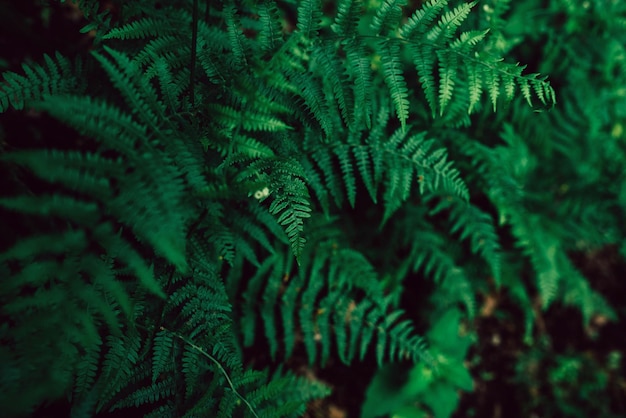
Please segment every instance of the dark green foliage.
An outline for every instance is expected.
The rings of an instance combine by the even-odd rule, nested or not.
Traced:
[[[587,322],[599,314],[613,320],[617,315],[568,257],[572,240],[583,240],[586,248],[623,242],[623,227],[617,225],[626,201],[624,190],[609,181],[598,197],[620,196],[598,233],[592,230],[600,217],[584,205],[585,184],[575,164],[580,158],[569,151],[583,113],[582,97],[571,91],[564,109],[538,113],[555,105],[555,92],[543,75],[523,73],[525,66],[504,61],[502,6],[487,26],[475,3],[430,0],[414,10],[404,1],[359,2],[189,1],[115,2],[111,11],[101,1],[74,1],[96,33],[91,53],[73,62],[58,54],[4,75],[0,90],[0,112],[28,110],[45,113],[76,131],[79,142],[52,141],[31,146],[14,142],[0,157],[10,187],[0,198],[1,212],[15,220],[0,253],[2,338],[2,405],[9,403],[7,416],[26,416],[49,401],[68,399],[73,417],[91,416],[116,411],[153,417],[205,416],[302,417],[310,401],[327,396],[330,390],[316,377],[296,375],[297,362],[320,368],[337,363],[411,363],[415,379],[428,375],[427,383],[411,394],[438,416],[448,416],[457,401],[456,389],[471,390],[471,378],[463,364],[470,343],[459,335],[459,328],[478,315],[477,294],[505,287],[524,311],[527,338],[532,337],[533,307],[524,275],[531,275],[544,309],[556,304],[575,306]],[[562,156],[581,187],[552,207],[538,205],[558,193],[542,187],[549,174],[538,167],[544,154]],[[606,163],[608,172],[623,181],[621,145],[611,145],[593,157]],[[626,78],[619,44],[614,44],[610,72]],[[563,127],[542,146],[539,120]],[[509,116],[507,123],[485,123],[495,110]],[[604,115],[596,130],[600,131],[624,113]],[[504,256],[517,250],[531,269]],[[585,173],[602,179],[591,162]],[[429,293],[413,292],[428,282]],[[431,344],[417,334],[423,329]]]
[[[5,85],[0,92],[0,111],[4,112],[10,107],[18,110],[23,109],[34,101],[39,100],[46,95],[52,94],[75,93],[81,92],[81,67],[79,62],[74,68],[68,59],[57,53],[54,59],[47,55],[44,56],[45,65],[35,64],[31,65],[23,64],[22,69],[24,74],[8,73],[3,74]]]

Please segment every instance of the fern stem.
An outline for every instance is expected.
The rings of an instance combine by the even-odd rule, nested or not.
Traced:
[[[182,341],[194,349],[207,358],[216,365],[226,380],[230,388],[233,392],[247,407],[250,411],[254,417],[259,418],[252,405],[246,400],[244,396],[239,393],[235,387],[227,372],[218,360],[203,349],[195,344],[190,340],[183,336],[173,331],[167,329],[161,326],[160,329],[169,333]]]

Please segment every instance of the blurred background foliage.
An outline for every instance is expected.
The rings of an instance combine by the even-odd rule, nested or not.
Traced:
[[[469,273],[471,290],[478,301],[473,318],[444,303],[447,294],[422,283],[415,288],[399,283],[394,276],[398,261],[397,246],[389,245],[386,251],[373,251],[375,232],[359,230],[364,252],[382,269],[409,314],[425,320],[431,351],[442,367],[434,371],[421,364],[416,366],[390,365],[367,379],[349,379],[337,368],[324,371],[321,377],[339,389],[331,400],[332,408],[311,405],[309,416],[331,416],[456,417],[626,417],[626,367],[624,363],[626,311],[626,224],[623,217],[626,206],[626,1],[620,0],[481,0],[470,16],[471,26],[492,32],[487,49],[507,56],[509,60],[528,64],[528,71],[548,74],[557,94],[557,107],[538,114],[518,100],[494,113],[487,107],[472,117],[472,124],[462,132],[491,148],[508,174],[518,180],[521,198],[515,208],[496,186],[479,178],[479,170],[466,159],[457,134],[451,135],[443,125],[438,134],[451,137],[447,147],[472,189],[472,202],[498,218],[504,257],[501,288],[474,266],[458,243],[447,243],[447,249]],[[20,65],[57,50],[69,58],[88,50],[93,42],[93,33],[82,29],[87,22],[75,5],[39,0],[0,3],[0,70],[19,71]],[[38,113],[10,111],[0,116],[0,153],[8,147],[8,138],[19,138],[20,144],[39,144],[49,135],[64,136],[63,142],[79,141],[69,130],[47,116]],[[528,229],[544,231],[535,244],[563,277],[556,291],[563,303],[552,304],[539,298],[529,279],[535,261],[525,258],[523,233],[518,232],[510,217],[524,216]],[[588,310],[578,301],[580,287],[594,289],[605,301],[594,301]],[[370,0],[365,7],[374,11],[380,2]],[[287,13],[284,26],[294,25]],[[359,221],[367,220],[369,214],[358,214]],[[333,10],[333,2],[328,1],[324,10]],[[416,8],[422,2],[414,0],[409,7]]]

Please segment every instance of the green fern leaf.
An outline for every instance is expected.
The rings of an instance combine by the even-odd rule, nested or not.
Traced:
[[[354,208],[357,190],[356,179],[354,173],[354,164],[351,157],[350,148],[348,145],[343,145],[335,148],[335,152],[339,160],[339,163],[343,177],[346,192],[350,206]]]
[[[430,30],[427,35],[427,39],[432,42],[436,42],[445,39],[451,39],[456,31],[467,18],[472,7],[476,5],[476,2],[462,4],[447,12],[443,15],[435,27]]]
[[[212,113],[216,115],[224,125],[242,127],[248,131],[256,131],[277,132],[290,129],[292,128],[279,119],[271,115],[247,111],[242,111],[234,109],[230,107],[213,104],[208,107]]]
[[[435,64],[435,51],[432,45],[424,43],[425,44],[418,44],[412,43],[410,46],[411,55],[419,77],[420,82],[433,117],[435,116],[437,109],[437,85],[433,73],[433,68]]]
[[[371,30],[375,35],[379,35],[384,31],[392,31],[395,23],[396,26],[402,14],[402,7],[407,5],[406,0],[384,0],[377,9],[371,24]]]
[[[439,15],[442,9],[447,5],[448,1],[446,0],[430,0],[422,4],[421,8],[417,9],[400,29],[400,35],[406,39],[412,39],[417,38],[426,32],[432,23]]]
[[[171,361],[171,353],[173,345],[173,338],[171,334],[164,330],[160,330],[154,338],[152,366],[152,384],[155,384],[160,375],[165,371],[169,369],[168,362]]]
[[[76,373],[74,390],[75,396],[81,398],[88,395],[94,384],[95,383],[98,370],[98,363],[100,359],[102,341],[100,340],[95,344],[89,346],[84,356],[82,356],[76,367]]]
[[[347,40],[354,37],[358,34],[358,28],[359,18],[361,14],[362,5],[360,0],[340,0],[337,6],[337,12],[334,23],[331,26],[332,30],[339,36]]]
[[[283,294],[280,307],[282,324],[284,328],[284,337],[285,357],[287,358],[291,357],[295,345],[296,335],[295,331],[296,327],[295,320],[295,311],[297,308],[297,301],[298,295],[305,284],[304,277],[298,274],[295,278],[290,278],[286,289]]]
[[[100,63],[117,89],[121,92],[128,104],[130,109],[140,117],[143,122],[153,127],[158,129],[159,121],[163,120],[165,111],[164,105],[160,102],[154,89],[141,74],[138,67],[125,55],[110,48],[105,46],[105,51],[113,58],[114,62],[109,61],[106,57],[96,52],[92,52],[94,56]]]
[[[277,217],[278,223],[284,227],[293,252],[297,260],[299,261],[302,250],[306,241],[302,234],[304,229],[304,223],[303,219],[310,217],[309,195],[305,183],[300,179],[296,177],[290,177],[282,184],[280,189],[276,191],[276,196],[269,209],[271,213]]]
[[[19,111],[33,102],[40,100],[47,95],[73,93],[82,89],[78,81],[79,74],[75,74],[69,60],[57,52],[54,61],[49,55],[44,55],[45,67],[35,64],[22,66],[25,76],[10,72],[3,73],[3,82],[0,88],[0,113],[5,112],[10,106]]]
[[[259,35],[259,41],[261,50],[268,52],[275,51],[283,42],[282,29],[278,9],[273,1],[267,0],[260,4],[258,14],[259,14],[261,29]]]
[[[323,149],[320,148],[313,153],[313,158],[321,170],[324,175],[326,187],[334,199],[335,203],[340,208],[343,202],[344,194],[334,170],[333,158],[329,150]]]
[[[514,97],[515,93],[515,84],[513,75],[508,73],[506,73],[502,75],[502,81],[505,93],[505,96],[507,101],[511,101]]]
[[[372,88],[371,61],[366,55],[364,46],[356,41],[345,46],[348,69],[349,73],[354,79],[355,84],[354,89],[354,100],[355,104],[354,113],[354,120],[350,126],[360,126],[363,120],[368,129],[371,128],[372,98]]]
[[[439,112],[441,117],[444,113],[446,107],[452,99],[455,85],[455,81],[457,74],[458,61],[456,56],[447,51],[436,51],[439,58],[439,69],[440,73],[439,90]]]
[[[302,0],[298,8],[297,21],[296,25],[299,32],[303,35],[305,40],[313,40],[317,35],[317,31],[319,30],[322,16],[320,0]]]
[[[496,111],[497,100],[499,96],[500,92],[499,78],[497,73],[495,71],[491,71],[488,82],[489,88],[489,97],[490,97],[494,112]]]
[[[435,215],[445,210],[449,210],[449,216],[452,223],[451,233],[460,233],[460,238],[463,240],[469,239],[471,244],[472,252],[481,255],[490,267],[496,284],[499,288],[501,284],[501,266],[500,245],[498,241],[498,236],[493,221],[489,215],[470,203],[451,197],[447,197],[440,200],[436,206],[432,209],[431,214]]]
[[[294,73],[290,73],[290,78],[298,88],[298,95],[302,98],[302,102],[304,107],[318,123],[327,138],[332,138],[334,130],[333,122],[334,118],[332,118],[326,97],[323,91],[320,81],[309,73]]]
[[[237,11],[231,2],[227,2],[223,10],[223,14],[227,29],[230,47],[234,58],[234,63],[235,69],[239,69],[247,67],[248,63],[246,57],[248,49],[246,37],[245,39],[242,29],[237,17]]]
[[[386,41],[381,44],[381,58],[384,77],[391,94],[391,99],[395,106],[397,116],[404,131],[409,112],[408,89],[402,72],[401,63],[399,58],[400,54],[399,44],[391,41]]]
[[[466,69],[468,76],[469,103],[468,113],[472,113],[479,101],[482,94],[482,81],[483,77],[482,75],[481,68],[471,64],[466,65]]]
[[[336,101],[341,113],[343,119],[346,126],[350,126],[352,121],[350,115],[350,110],[354,108],[354,99],[351,87],[348,82],[345,70],[341,64],[336,50],[331,44],[327,43],[316,49],[314,54],[315,60],[319,65],[323,76],[329,80],[332,87],[333,96]]]
[[[261,315],[265,329],[265,334],[270,345],[270,354],[274,360],[278,351],[278,339],[275,314],[275,308],[283,281],[283,278],[289,274],[289,270],[284,266],[282,255],[277,254],[271,258],[273,267],[263,292],[262,299],[263,302],[261,310]]]
[[[108,349],[104,360],[101,377],[107,384],[106,389],[102,394],[97,407],[95,411],[99,412],[117,393],[128,385],[133,376],[133,369],[139,360],[139,351],[141,347],[141,340],[138,334],[134,333],[118,338],[109,335],[106,341]]]
[[[351,147],[356,161],[356,165],[365,186],[373,202],[377,204],[377,187],[378,181],[375,181],[375,174],[372,167],[373,163],[372,163],[369,151],[366,147],[358,144]],[[374,155],[376,155],[376,151],[372,150]],[[382,163],[382,157],[379,164],[380,166]]]
[[[186,345],[182,359],[182,371],[185,382],[185,399],[190,399],[195,392],[199,383],[198,380],[202,373],[203,369],[198,351]]]
[[[101,39],[119,39],[123,40],[130,39],[145,39],[151,37],[161,36],[170,34],[175,35],[182,23],[187,21],[188,16],[184,13],[179,12],[170,13],[166,18],[153,18],[147,17],[110,30]]]
[[[529,82],[527,79],[523,78],[518,78],[518,84],[524,98],[530,107],[531,105],[532,107],[532,101]]]
[[[71,219],[79,224],[89,226],[97,223],[100,218],[99,209],[96,204],[75,199],[71,197],[60,195],[54,195],[50,196],[39,196],[35,197],[29,196],[22,196],[11,198],[0,198],[0,206],[23,213],[28,213],[43,216],[55,216],[64,218],[70,215]]]
[[[122,400],[117,402],[111,407],[111,411],[121,408],[136,407],[148,404],[153,404],[174,394],[174,384],[173,377],[169,376],[163,380],[146,387],[141,388],[137,390],[129,396]]]

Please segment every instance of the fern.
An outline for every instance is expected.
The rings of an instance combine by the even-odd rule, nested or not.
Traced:
[[[167,363],[171,355],[173,344],[173,339],[172,335],[163,330],[160,330],[154,340],[153,353],[152,379],[152,383],[155,384],[161,373],[169,369]]]
[[[402,75],[402,70],[399,58],[399,44],[386,42],[381,46],[381,59],[383,67],[383,73],[387,84],[391,94],[391,99],[395,106],[397,115],[403,130],[405,129],[409,111],[408,90],[404,79]]]
[[[446,197],[439,200],[436,206],[432,209],[431,214],[435,215],[447,209],[450,209],[449,216],[452,223],[451,228],[451,233],[459,233],[461,240],[469,239],[473,252],[480,254],[490,267],[494,278],[495,283],[499,286],[501,283],[501,263],[500,246],[495,227],[492,220],[489,215],[481,211],[478,207],[451,197]]]
[[[321,15],[321,3],[317,0],[303,0],[298,8],[298,15],[297,28],[299,32],[307,41],[315,38],[320,25]]]
[[[32,103],[41,99],[47,95],[79,92],[82,88],[79,81],[81,65],[78,61],[73,69],[69,60],[57,52],[54,59],[44,54],[45,67],[37,64],[29,65],[24,64],[22,68],[25,74],[21,75],[10,72],[3,73],[4,86],[0,89],[0,113],[5,111],[11,107],[17,110],[23,109]]]
[[[377,10],[372,22],[371,27],[372,31],[377,35],[384,31],[391,31],[393,28],[393,24],[397,23],[402,14],[402,7],[406,5],[406,1],[384,0]]]
[[[492,148],[446,129],[464,124],[488,102],[494,110],[519,95],[534,107],[551,107],[556,95],[543,75],[521,75],[525,67],[501,61],[486,30],[469,28],[474,2],[450,6],[446,0],[430,0],[405,17],[405,1],[384,0],[377,7],[354,0],[341,0],[332,16],[329,5],[316,0],[295,2],[206,2],[202,12],[197,2],[117,3],[112,14],[99,1],[76,2],[97,36],[84,68],[60,56],[23,66],[22,75],[6,72],[0,90],[0,112],[33,108],[75,129],[80,145],[55,140],[33,147],[15,143],[1,158],[10,192],[0,198],[0,207],[18,221],[0,255],[0,272],[8,278],[1,291],[2,314],[13,326],[0,328],[0,337],[16,350],[7,350],[7,400],[38,379],[37,370],[51,370],[13,409],[25,415],[44,402],[66,397],[75,416],[145,411],[146,416],[303,416],[308,402],[328,395],[328,388],[315,379],[305,379],[272,366],[303,350],[311,364],[353,363],[371,356],[379,366],[386,362],[435,363],[410,318],[422,312],[404,313],[400,295],[409,276],[423,274],[435,279],[431,300],[442,306],[464,303],[469,317],[474,316],[476,283],[452,244],[454,235],[469,242],[470,251],[483,259],[497,283],[514,288],[504,276],[497,230],[487,212],[470,200],[468,184],[461,174],[468,155],[479,180],[492,187],[489,196],[538,274],[537,284],[546,305],[559,299],[580,307],[587,319],[596,312],[611,311],[569,264],[560,236],[525,214],[523,187],[528,184],[528,168],[506,163],[531,154],[511,128],[501,134],[506,146]],[[267,357],[245,349],[262,346],[267,344]],[[379,233],[372,232],[368,224],[380,222]],[[366,248],[377,233],[381,242]],[[381,235],[391,230],[393,241]]]
[[[428,190],[445,190],[466,199],[468,195],[467,189],[458,172],[446,158],[446,151],[442,149],[431,151],[434,141],[425,139],[425,134],[410,135],[400,129],[386,141],[376,137],[370,137],[366,143],[361,143],[358,137],[352,136],[347,144],[339,144],[329,147],[314,145],[313,162],[302,162],[311,183],[311,187],[324,207],[327,195],[333,196],[337,205],[342,206],[341,196],[346,195],[350,204],[354,206],[356,195],[356,177],[354,167],[358,169],[361,178],[373,200],[377,200],[377,190],[380,184],[385,186],[384,199],[386,211],[383,219],[384,223],[410,196],[414,179],[422,193]],[[332,162],[336,158],[338,162],[338,169]]]
[[[310,217],[311,210],[309,206],[308,193],[305,183],[300,179],[296,177],[288,177],[280,180],[282,182],[276,185],[276,197],[272,202],[269,208],[270,212],[277,217],[278,223],[284,227],[294,254],[298,260],[306,241],[302,235],[304,230],[303,219]]]
[[[295,329],[295,323],[299,325],[310,362],[315,362],[319,355],[323,364],[329,360],[332,337],[334,332],[338,351],[342,354],[340,358],[346,363],[352,362],[358,352],[361,360],[368,350],[372,337],[376,335],[378,343],[377,355],[378,361],[406,356],[416,359],[427,355],[421,342],[412,332],[411,322],[385,319],[390,308],[388,302],[380,306],[375,301],[383,300],[382,291],[372,267],[360,253],[347,249],[338,250],[335,243],[322,241],[312,260],[309,253],[303,254],[303,262],[295,274],[290,266],[285,266],[284,256],[276,254],[266,259],[250,282],[245,292],[246,304],[241,319],[244,327],[244,344],[252,345],[256,334],[255,317],[258,308],[272,356],[275,357],[281,348],[278,344],[278,323],[282,323],[285,355],[289,356],[293,349]],[[354,292],[358,289],[369,298],[359,303],[353,298],[342,296],[342,291]],[[277,318],[275,307],[280,298],[281,318]],[[350,316],[353,309],[357,309],[360,315]],[[254,307],[260,299],[260,306]]]

